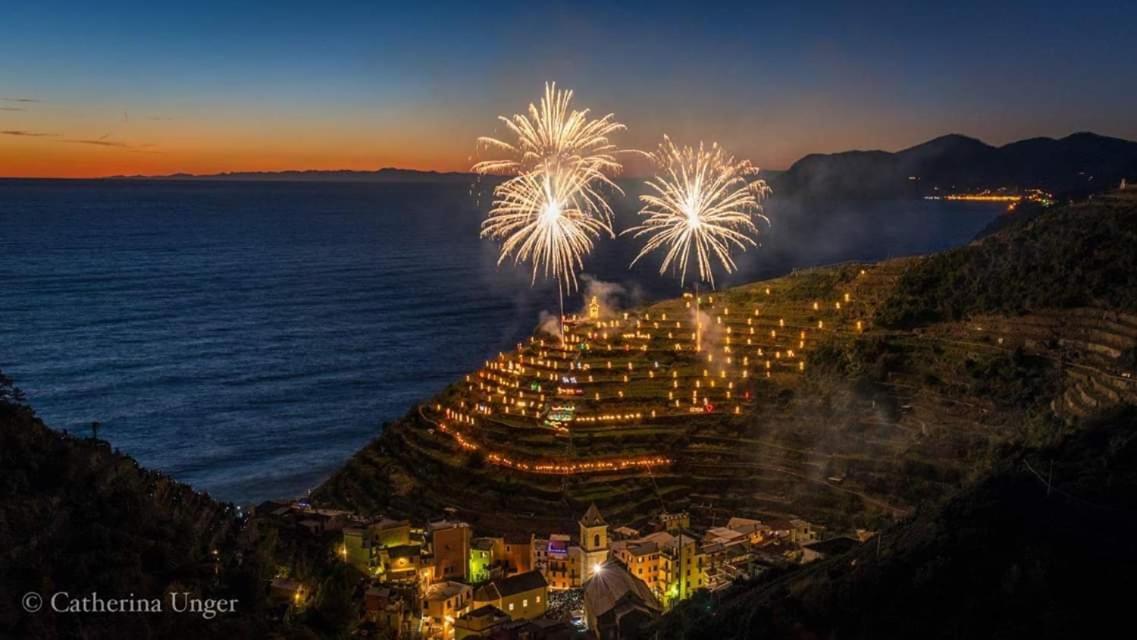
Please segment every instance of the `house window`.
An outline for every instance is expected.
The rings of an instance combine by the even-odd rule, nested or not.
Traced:
[[[509,610],[511,613],[514,609],[514,605],[515,604],[511,603],[509,605]]]
[[[594,548],[599,548],[600,546],[600,537],[598,533],[594,537]]]
[[[535,601],[538,605],[541,601],[541,596],[537,595],[539,596],[536,596]]]
[[[523,599],[523,608],[527,608],[528,606],[528,599]]]

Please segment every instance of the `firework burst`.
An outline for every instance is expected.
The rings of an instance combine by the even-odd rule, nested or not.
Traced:
[[[495,200],[489,216],[482,224],[481,236],[503,241],[498,264],[512,256],[515,263],[531,262],[533,283],[539,274],[557,279],[561,292],[578,288],[576,272],[582,266],[584,257],[592,250],[595,239],[603,232],[613,235],[608,220],[594,215],[595,206],[589,185],[591,179],[589,172],[552,167],[546,170],[525,173],[507,181],[495,189]]]
[[[487,149],[505,153],[505,158],[481,161],[474,165],[473,170],[478,173],[516,175],[542,170],[551,164],[590,171],[594,177],[612,185],[606,174],[617,174],[623,168],[616,158],[617,148],[608,137],[625,129],[624,125],[614,120],[614,114],[609,114],[597,119],[591,118],[589,109],[571,110],[572,90],[556,90],[556,83],[547,83],[539,106],[531,103],[528,109],[528,115],[498,116],[517,140],[513,143],[490,137],[481,137],[477,141]]]
[[[712,258],[716,258],[728,274],[736,268],[731,252],[736,249],[743,250],[756,245],[757,228],[753,219],[759,218],[767,222],[761,203],[770,190],[764,181],[757,179],[758,169],[745,160],[737,161],[714,143],[708,150],[700,143],[699,147],[677,147],[667,136],[652,157],[659,169],[655,177],[646,181],[650,192],[641,196],[643,223],[626,231],[636,237],[647,236],[647,241],[631,265],[660,248],[665,251],[660,270],[661,275],[672,267],[679,271],[681,285],[685,280],[689,262],[693,254],[700,279],[714,286]]]
[[[482,229],[482,236],[502,241],[499,264],[512,256],[515,263],[531,261],[534,284],[539,273],[557,279],[561,292],[577,289],[576,273],[602,231],[612,236],[612,210],[605,196],[609,192],[622,193],[609,177],[622,169],[615,156],[617,149],[608,136],[626,128],[610,114],[598,119],[591,117],[588,109],[571,109],[572,91],[557,90],[555,83],[547,83],[539,105],[529,104],[528,113],[500,118],[515,139],[511,142],[489,137],[479,138],[479,143],[491,150],[504,153],[504,158],[480,161],[472,167],[476,173],[512,176],[494,189],[494,202]]]

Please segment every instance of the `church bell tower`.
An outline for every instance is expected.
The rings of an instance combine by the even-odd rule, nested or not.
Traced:
[[[579,522],[580,540],[583,566],[580,573],[585,580],[591,577],[595,572],[596,568],[607,560],[609,555],[608,526],[593,502]]]

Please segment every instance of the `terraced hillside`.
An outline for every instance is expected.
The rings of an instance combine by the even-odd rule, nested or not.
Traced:
[[[1137,392],[1129,372],[1137,339],[1137,319],[1121,295],[1066,297],[1051,308],[1036,296],[1015,296],[999,270],[1030,269],[1032,259],[1047,267],[1052,245],[1076,254],[1078,235],[1062,231],[1068,227],[1123,229],[1137,220],[1133,201],[1119,197],[1045,214],[1025,225],[1014,225],[971,246],[932,257],[818,268],[711,294],[693,295],[636,309],[570,318],[563,338],[539,334],[460,380],[390,427],[318,490],[316,499],[365,511],[394,511],[425,516],[451,506],[468,519],[502,530],[547,530],[567,526],[588,502],[596,501],[612,521],[634,520],[664,509],[686,509],[707,520],[721,514],[796,515],[833,526],[870,525],[908,513],[919,501],[944,495],[991,464],[1001,447],[1026,440],[1055,437],[1070,419],[1125,401]],[[943,274],[967,273],[1003,287],[1000,296],[948,297],[957,306],[949,312],[919,296]],[[1083,241],[1123,253],[1124,232],[1111,237],[1083,233]],[[985,275],[982,261],[1010,244],[1023,255],[1009,266],[992,261]],[[1014,309],[989,304],[1015,299]]]
[[[1128,592],[1100,579],[1103,567],[1134,566],[1137,550],[1130,542],[1137,531],[1137,413],[1131,408],[1100,415],[1047,447],[1021,447],[1009,452],[985,477],[903,523],[885,529],[876,541],[854,548],[850,552],[783,572],[773,571],[753,581],[740,583],[712,599],[697,595],[670,612],[657,625],[659,639],[726,640],[757,638],[844,638],[848,639],[915,638],[1088,638],[1112,636],[1128,622]]]

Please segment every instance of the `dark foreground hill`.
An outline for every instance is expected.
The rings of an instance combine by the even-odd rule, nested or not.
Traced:
[[[1137,206],[1137,191],[1127,191],[1128,196],[1116,195],[1096,198],[1088,203],[1055,209],[1026,219],[970,245],[923,258],[899,280],[896,290],[878,312],[879,322],[892,328],[907,328],[936,322],[959,321],[978,313],[1019,315],[1036,309],[1088,307],[1137,312],[1137,232],[1133,211]],[[1005,216],[1013,221],[1017,214]]]
[[[1011,451],[987,477],[955,495],[942,506],[922,510],[915,517],[854,550],[783,575],[771,575],[757,583],[737,586],[715,603],[706,598],[683,604],[659,624],[660,637],[717,640],[756,638],[1073,638],[1108,637],[1128,624],[1130,600],[1124,577],[1137,563],[1137,413],[1132,407],[1085,422],[1080,430],[1050,447]]]
[[[271,531],[239,515],[232,505],[222,504],[162,474],[141,468],[134,459],[111,450],[106,442],[50,430],[33,413],[7,378],[0,372],[0,638],[95,638],[314,637],[313,632],[335,632],[340,622],[314,609],[305,619],[285,622],[273,613],[268,597],[268,582],[280,568],[305,571],[313,579],[336,580],[322,565],[332,548],[290,537],[287,531]],[[62,591],[77,599],[96,593],[104,599],[124,598],[161,601],[161,613],[58,613],[51,611],[51,595]],[[235,612],[206,619],[203,615],[172,612],[172,592],[202,598],[236,600]],[[39,612],[25,612],[23,600],[28,593],[40,594],[44,602]],[[66,609],[69,598],[60,601]]]

